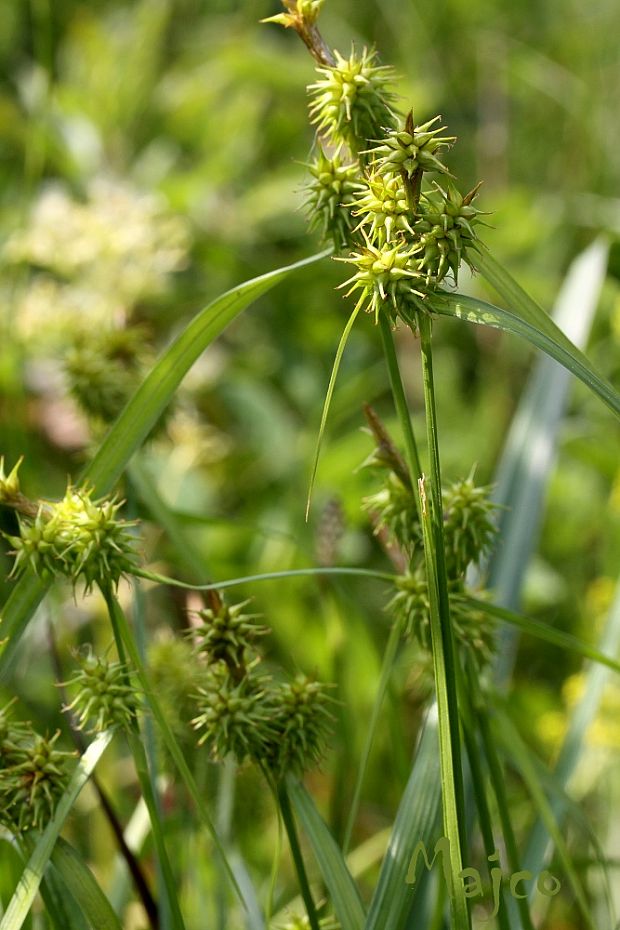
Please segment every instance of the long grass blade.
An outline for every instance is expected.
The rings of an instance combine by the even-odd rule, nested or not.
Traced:
[[[202,353],[236,316],[288,275],[329,255],[330,249],[309,258],[253,279],[223,294],[198,313],[171,345],[165,350],[113,425],[90,463],[80,477],[79,482],[88,482],[97,494],[105,494],[111,490],[134,454],[147,437],[189,370]],[[15,657],[19,640],[27,624],[50,585],[50,580],[38,578],[32,570],[27,570],[14,588],[3,609],[1,635],[4,644],[0,659],[0,682],[6,681]]]
[[[591,930],[597,929],[581,883],[551,805],[544,791],[536,768],[531,759],[529,750],[507,714],[496,707],[497,718],[495,722],[494,733],[497,742],[502,745],[505,755],[514,763],[521,774],[534,804],[555,846],[557,857],[571,888],[585,924]]]
[[[87,919],[92,930],[122,930],[122,924],[89,868],[75,849],[60,836],[51,855],[51,861],[57,870],[66,887],[78,904]]]
[[[476,610],[483,611],[492,619],[510,624],[527,634],[535,636],[549,643],[571,651],[608,668],[620,674],[620,662],[603,652],[589,645],[578,638],[541,622],[483,600],[471,597],[463,597],[464,602]]]
[[[587,730],[594,719],[601,700],[604,688],[609,676],[606,669],[593,665],[588,671],[583,696],[571,716],[568,731],[563,741],[553,773],[553,780],[563,792],[569,784],[572,776],[578,764]],[[527,868],[540,870],[549,852],[549,835],[544,823],[539,819],[533,827],[526,847],[525,862]],[[617,655],[620,649],[620,583],[617,584],[614,600],[600,642],[600,651]],[[559,823],[563,821],[566,811],[566,806],[561,799],[555,798],[551,803],[554,814]],[[608,661],[604,663],[617,672],[620,667],[620,663]]]
[[[365,930],[401,930],[418,893],[419,883],[407,884],[408,871],[415,848],[421,842],[431,850],[438,838],[440,821],[441,801],[438,754],[438,721],[436,704],[431,706],[424,724],[409,778],[401,799],[376,887],[369,906]]]
[[[342,853],[315,806],[314,801],[301,783],[293,779],[288,779],[288,788],[293,806],[310,842],[324,881],[330,895],[336,915],[343,930],[363,930],[365,916],[358,889],[348,869]]]
[[[620,395],[607,381],[597,374],[583,354],[573,346],[563,337],[559,339],[556,334],[551,335],[509,311],[501,309],[483,300],[458,294],[433,296],[432,309],[439,314],[498,329],[523,338],[558,362],[579,379],[597,395],[610,410],[620,417]]]
[[[112,731],[105,731],[96,737],[83,754],[57,807],[53,817],[38,840],[31,856],[20,878],[19,883],[0,923],[0,930],[20,930],[33,903],[42,879],[45,868],[51,856],[59,834],[79,794],[91,775],[113,736]]]

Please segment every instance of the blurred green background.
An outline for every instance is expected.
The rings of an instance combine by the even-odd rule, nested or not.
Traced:
[[[0,6],[0,450],[10,466],[23,453],[23,484],[30,496],[59,496],[69,475],[76,475],[102,432],[84,419],[70,393],[65,360],[76,344],[109,323],[140,325],[147,362],[200,307],[229,287],[318,250],[322,246],[306,228],[302,192],[313,139],[307,122],[305,85],[313,80],[312,62],[294,33],[258,21],[279,11],[269,0],[133,0],[4,0]],[[448,159],[464,190],[484,180],[479,206],[491,213],[483,239],[533,296],[550,309],[571,259],[598,235],[620,233],[619,6],[615,0],[521,0],[511,4],[488,0],[327,0],[320,24],[327,41],[344,53],[354,44],[376,44],[384,62],[395,65],[403,110],[411,105],[420,121],[439,113],[459,140]],[[372,403],[397,435],[376,329],[370,317],[359,320],[346,350],[321,458],[310,522],[304,522],[304,505],[323,398],[348,305],[336,287],[348,274],[328,259],[282,283],[234,323],[189,374],[174,409],[141,456],[141,464],[204,565],[204,575],[218,579],[316,564],[388,565],[360,504],[377,486],[375,475],[359,467],[372,448],[363,428],[362,402]],[[581,387],[574,387],[548,495],[540,549],[526,576],[525,610],[593,642],[611,597],[620,558],[620,480],[617,430],[608,412]],[[286,665],[338,681],[342,717],[330,759],[314,784],[337,834],[341,830],[389,623],[385,591],[375,584],[287,581],[246,588],[272,628],[271,654]],[[476,464],[478,481],[490,482],[532,360],[530,350],[496,333],[442,320],[436,327],[441,445],[447,478],[465,477]],[[390,823],[404,783],[428,683],[411,650],[403,654],[386,727],[380,732],[360,826],[360,840]],[[524,639],[516,667],[513,706],[541,754],[552,760],[565,725],[566,710],[579,690],[578,663],[539,643]],[[61,650],[78,640],[100,609],[96,602],[76,603],[58,593],[29,635],[17,688],[32,716],[55,728],[59,701],[52,685],[46,622],[51,617]],[[605,376],[618,385],[620,370],[620,252],[614,247],[587,354]],[[150,513],[143,493],[131,485],[123,491],[144,523],[146,555],[166,571],[191,579],[189,561]],[[594,775],[618,759],[617,691],[609,692],[592,738]],[[146,595],[154,637],[185,624],[187,599],[153,590]],[[401,332],[399,349],[414,411],[422,407],[416,345]],[[272,833],[241,836],[251,866],[268,862],[275,826],[265,811]],[[3,546],[0,584],[8,590],[10,561]],[[247,775],[240,805],[261,790]],[[2,529],[14,531],[11,514],[2,513]],[[462,283],[491,299],[478,281]],[[395,773],[386,786],[385,766]]]

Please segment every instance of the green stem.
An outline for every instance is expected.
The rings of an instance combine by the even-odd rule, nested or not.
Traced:
[[[283,821],[287,834],[292,855],[298,878],[301,893],[306,909],[311,930],[320,930],[319,921],[305,868],[286,784],[281,780],[277,787],[277,798]]]
[[[207,829],[221,858],[222,864],[231,885],[244,909],[248,909],[245,899],[228,861],[224,848],[209,813],[206,804],[186,761],[183,753],[158,700],[153,686],[142,661],[127,620],[115,596],[111,593],[109,604],[112,609],[111,618],[119,632],[122,644],[132,663],[150,709],[158,728],[162,739],[183,780],[204,825]]]
[[[415,497],[417,482],[422,475],[422,470],[416,442],[400,372],[393,338],[390,323],[386,315],[382,313],[379,318],[384,351],[393,398],[405,441],[406,458],[410,473]]]
[[[162,927],[170,926],[176,930],[186,930],[178,901],[177,891],[178,885],[172,870],[166,847],[160,809],[152,782],[145,750],[137,721],[126,731],[143,797],[148,810],[155,847],[157,851],[157,860],[162,880],[164,894],[160,896],[162,905],[161,912]],[[121,615],[126,624],[122,609],[110,585],[106,584],[100,587],[108,609],[120,660],[126,662],[126,655],[123,640]]]
[[[432,649],[439,715],[440,757],[442,780],[444,823],[450,841],[453,879],[462,868],[463,852],[467,847],[465,802],[462,769],[457,689],[458,671],[458,659],[450,617],[448,582],[445,559],[441,478],[431,341],[431,322],[427,312],[421,311],[418,315],[420,337],[428,448],[430,459],[430,479],[428,496],[426,478],[419,478],[425,558],[429,593]],[[451,903],[457,926],[471,926],[463,886],[453,880]]]

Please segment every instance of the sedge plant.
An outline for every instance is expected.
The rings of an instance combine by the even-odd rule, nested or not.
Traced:
[[[121,927],[119,917],[78,853],[58,836],[69,811],[113,736],[121,735],[129,749],[152,836],[157,880],[153,883],[128,845],[119,842],[150,925],[175,930],[186,927],[181,877],[170,849],[171,828],[161,795],[161,774],[175,770],[210,841],[227,905],[219,925],[356,930],[397,930],[414,925],[469,930],[477,923],[471,900],[487,899],[500,930],[534,927],[528,896],[515,893],[515,875],[525,878],[504,778],[511,743],[522,776],[555,849],[585,926],[593,926],[589,904],[530,756],[511,726],[492,681],[499,622],[510,624],[620,671],[615,659],[497,604],[483,583],[486,559],[497,543],[499,511],[489,487],[477,485],[472,462],[464,463],[462,479],[448,483],[443,476],[434,359],[434,335],[440,316],[498,328],[530,341],[583,381],[618,416],[620,396],[490,254],[483,243],[485,222],[480,183],[466,191],[450,169],[449,154],[456,141],[438,115],[422,115],[395,95],[395,74],[374,48],[332,49],[317,26],[324,0],[284,0],[284,10],[267,20],[297,33],[314,59],[317,73],[308,88],[308,118],[315,135],[305,194],[310,226],[322,233],[327,249],[304,262],[263,275],[219,297],[195,317],[154,364],[142,347],[144,332],[138,325],[76,336],[63,363],[70,390],[101,439],[88,466],[59,499],[30,499],[21,488],[18,463],[7,472],[0,464],[0,504],[14,512],[16,531],[4,534],[13,556],[13,589],[3,611],[0,677],[10,679],[25,627],[53,583],[67,583],[75,594],[99,592],[109,623],[109,651],[99,655],[91,645],[77,653],[77,667],[61,685],[82,756],[59,747],[59,734],[40,735],[5,707],[0,712],[2,826],[27,864],[0,930],[20,930],[40,888],[52,921],[59,924],[57,891],[69,889],[79,919],[100,927]],[[267,653],[267,629],[247,601],[228,601],[225,583],[211,584],[201,558],[133,457],[158,425],[183,378],[198,356],[249,303],[301,266],[332,256],[343,268],[342,292],[351,305],[327,391],[310,483],[309,502],[340,362],[353,326],[370,325],[380,342],[401,437],[397,443],[372,408],[365,409],[374,445],[364,465],[376,476],[377,488],[362,505],[392,564],[389,572],[329,566],[231,580],[229,586],[297,574],[362,576],[390,586],[386,606],[392,622],[376,697],[340,843],[328,829],[302,779],[325,759],[336,714],[342,710],[337,694],[315,676],[287,674]],[[363,901],[348,859],[381,710],[401,644],[412,643],[432,682],[428,716],[373,893]],[[269,789],[287,839],[304,912],[272,916],[278,849],[268,892],[254,888],[231,842],[225,816],[216,818],[193,754],[221,770],[220,796],[229,790],[228,774],[255,769]],[[138,522],[114,489],[127,469],[127,495],[138,486],[202,584],[192,584],[148,570],[141,549]],[[149,651],[139,593],[141,581],[204,591],[204,603],[191,614],[186,632]],[[416,436],[394,337],[408,328],[418,350],[423,392],[424,442]],[[436,810],[442,817],[445,880],[421,892],[415,869],[417,845],[437,829]],[[463,263],[488,281],[507,305],[504,309],[457,292]],[[137,591],[130,618],[122,595],[128,581]],[[484,876],[469,864],[480,846],[487,860]],[[107,817],[122,839],[116,811],[107,806]],[[314,882],[305,834],[321,878]]]

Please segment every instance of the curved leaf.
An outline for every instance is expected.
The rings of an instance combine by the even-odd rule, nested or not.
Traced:
[[[551,325],[541,329],[536,325],[509,311],[501,309],[483,300],[459,294],[450,295],[433,296],[432,309],[439,314],[498,329],[522,337],[560,363],[591,389],[616,415],[620,416],[620,396],[608,382],[597,374],[585,356],[568,340],[548,317],[545,317]]]
[[[200,312],[162,354],[109,431],[94,457],[79,479],[92,486],[96,494],[104,494],[110,491],[135,452],[144,441],[192,365],[209,345],[241,311],[294,271],[313,263],[330,254],[330,249],[301,261],[250,280],[218,297]],[[2,615],[1,637],[5,644],[0,659],[0,681],[5,680],[14,659],[18,640],[51,583],[38,577],[29,570],[16,585],[5,605]]]
[[[114,911],[108,899],[104,894],[91,871],[76,850],[60,836],[50,858],[66,887],[79,905],[90,926],[94,930],[122,930],[122,926],[119,918]]]

